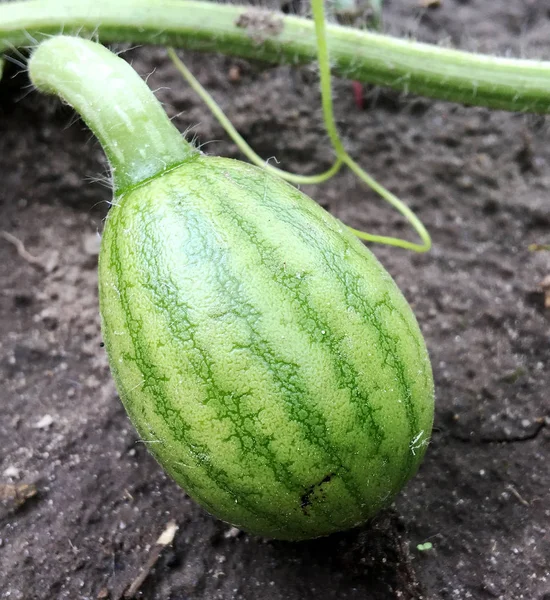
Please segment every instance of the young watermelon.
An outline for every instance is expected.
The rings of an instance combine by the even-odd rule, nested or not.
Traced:
[[[235,160],[207,157],[185,145],[185,154],[151,175],[150,166],[127,167],[139,144],[117,138],[113,148],[111,130],[102,129],[95,121],[104,117],[77,104],[104,144],[113,168],[116,195],[105,226],[99,264],[100,306],[104,339],[119,394],[135,427],[161,465],[198,502],[215,516],[253,533],[286,540],[308,539],[360,525],[389,503],[417,469],[428,444],[433,415],[433,381],[427,351],[413,313],[389,274],[347,228],[304,194],[266,171]],[[67,47],[52,39],[38,48],[33,60],[50,44],[49,55],[41,57],[51,71],[56,48],[68,49],[78,62],[80,44],[106,65],[100,70],[87,55],[87,69],[127,78],[135,86],[145,86],[125,62],[90,42],[72,40]],[[40,78],[31,62],[31,75],[38,86],[52,91]],[[165,116],[153,133],[172,126]],[[76,73],[64,60],[56,68]],[[54,89],[71,102],[70,91]],[[104,90],[122,87],[104,81]],[[110,109],[126,110],[126,103]]]

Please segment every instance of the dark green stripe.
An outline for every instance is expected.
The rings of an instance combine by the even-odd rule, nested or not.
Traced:
[[[232,313],[239,317],[242,325],[247,327],[249,337],[246,347],[257,360],[262,362],[281,391],[281,398],[284,402],[286,411],[290,419],[299,424],[307,441],[322,450],[331,462],[330,470],[340,476],[344,482],[350,495],[360,507],[365,499],[356,484],[349,475],[349,470],[334,449],[324,416],[321,412],[313,408],[313,399],[309,398],[307,387],[300,373],[300,365],[289,362],[282,358],[261,333],[254,324],[262,318],[262,311],[243,298],[243,292],[240,279],[231,270],[230,257],[220,251],[216,235],[216,226],[199,211],[193,210],[182,196],[182,209],[174,208],[191,234],[182,249],[188,257],[192,257],[200,263],[208,262],[208,272],[215,277],[218,287],[218,292],[227,298],[232,308]],[[170,312],[171,306],[167,306],[168,321],[171,325],[178,315]],[[207,197],[202,199],[207,207]]]
[[[372,304],[367,299],[360,291],[357,283],[363,275],[359,273],[352,274],[348,271],[341,268],[340,260],[334,260],[334,252],[327,251],[326,245],[319,242],[318,236],[314,235],[309,227],[305,227],[296,220],[279,215],[281,219],[285,221],[304,242],[317,249],[323,258],[324,266],[339,282],[345,291],[346,302],[361,314],[366,315],[369,323],[374,327],[378,334],[378,340],[381,346],[376,350],[385,352],[384,365],[388,365],[393,368],[395,374],[401,390],[401,396],[406,413],[410,439],[414,438],[418,431],[418,419],[409,384],[405,375],[405,368],[398,351],[399,339],[388,332],[382,321],[378,316],[378,312],[382,307],[393,313],[397,311],[387,291],[382,299]],[[407,452],[405,457],[406,461],[402,468],[402,482],[408,480],[411,472],[415,467],[416,461],[412,452]],[[346,250],[357,251],[342,238]],[[418,336],[411,336],[415,341]]]
[[[226,493],[237,500],[240,506],[256,517],[263,519],[270,527],[278,527],[280,523],[280,514],[258,509],[258,502],[249,501],[250,496],[259,494],[239,487],[224,470],[215,467],[208,459],[209,449],[205,446],[196,442],[190,434],[190,426],[185,420],[180,411],[174,408],[169,399],[164,385],[166,378],[149,358],[147,349],[140,332],[142,319],[134,316],[131,304],[128,300],[127,289],[133,285],[123,274],[130,275],[137,265],[130,265],[125,269],[120,259],[119,239],[115,235],[111,241],[110,270],[116,274],[121,308],[125,317],[128,334],[130,335],[135,352],[134,356],[124,356],[125,360],[134,362],[144,377],[143,390],[148,392],[152,398],[155,412],[163,419],[175,440],[186,445],[210,480]],[[219,507],[213,506],[196,488],[182,470],[178,472],[183,480],[182,484],[188,492],[209,510],[219,512]],[[120,221],[120,230],[125,229],[121,211],[116,215]],[[129,406],[129,412],[135,414],[135,407]],[[151,448],[152,454],[159,454],[155,448]],[[141,424],[139,417],[136,422]],[[145,259],[145,253],[140,254]]]
[[[312,308],[311,295],[307,281],[307,277],[298,279],[294,273],[281,272],[280,266],[284,261],[285,257],[280,245],[269,244],[262,232],[252,224],[250,220],[236,212],[234,203],[227,203],[221,197],[218,203],[224,209],[224,214],[241,234],[241,239],[248,241],[256,248],[261,262],[274,275],[273,280],[285,293],[290,300],[294,300],[300,305],[300,310],[295,312],[297,320],[296,326],[309,336],[312,341],[327,349],[333,358],[332,364],[338,372],[336,377],[339,388],[350,390],[350,399],[355,409],[357,421],[361,428],[369,433],[369,441],[373,442],[374,448],[372,455],[376,455],[385,436],[383,429],[375,418],[375,414],[379,409],[373,408],[370,401],[370,394],[378,390],[378,386],[373,384],[371,390],[360,389],[361,379],[355,365],[346,359],[346,351],[343,344],[345,335],[337,336],[333,331],[329,321],[325,320],[317,308]]]
[[[267,186],[272,177],[264,172],[264,190],[253,190],[251,182],[247,180],[246,190],[250,196],[254,196],[254,202],[271,210],[276,218],[285,223],[308,248],[314,248],[319,252],[324,267],[338,280],[345,292],[347,304],[368,317],[368,321],[377,331],[381,349],[387,354],[383,362],[393,368],[401,389],[411,441],[418,432],[418,418],[412,398],[412,393],[405,374],[405,368],[398,352],[398,338],[391,335],[378,317],[377,312],[380,308],[385,308],[394,314],[397,310],[386,291],[382,300],[371,305],[358,288],[357,282],[364,276],[358,272],[352,273],[341,268],[341,256],[350,251],[364,262],[364,249],[356,244],[352,244],[338,231],[338,237],[342,243],[340,257],[332,248],[328,250],[329,245],[334,247],[335,239],[331,240],[331,244],[327,244],[325,239],[327,226],[326,216],[318,206],[312,204],[310,210],[298,191],[288,184],[289,193],[300,203],[300,210],[280,210],[284,207],[279,197],[275,197],[267,191]],[[406,482],[415,466],[416,462],[411,452],[406,452],[406,461],[402,469],[402,480]],[[224,184],[240,189],[238,182],[231,178],[225,178]],[[411,339],[419,346],[418,335],[412,335]],[[407,321],[400,313],[401,321]],[[319,227],[312,228],[313,222]]]
[[[282,360],[253,324],[262,317],[261,311],[243,299],[241,281],[231,272],[230,259],[220,252],[212,223],[200,212],[196,212],[186,205],[184,215],[185,228],[191,233],[182,251],[188,257],[200,264],[208,264],[208,275],[214,275],[218,288],[217,293],[225,296],[232,308],[232,314],[240,318],[240,325],[247,324],[250,338],[246,346],[256,360],[262,361],[281,391],[289,417],[306,432],[305,440],[321,448],[332,462],[329,469],[341,475],[345,481],[349,479],[344,473],[343,462],[332,450],[324,417],[310,406],[305,386],[299,372],[301,366]],[[164,313],[165,321],[174,339],[183,344],[193,337],[193,352],[186,354],[196,373],[204,383],[209,403],[216,403],[218,419],[229,418],[242,449],[252,451],[264,459],[264,463],[272,469],[276,481],[296,494],[297,507],[304,491],[303,482],[298,480],[289,469],[289,464],[283,464],[269,446],[273,437],[268,437],[255,426],[255,413],[248,415],[246,420],[240,419],[238,400],[230,390],[225,390],[217,383],[210,367],[212,360],[208,352],[198,344],[194,337],[198,327],[189,317],[189,308],[182,303],[181,295],[177,293],[178,285],[159,251],[158,260],[151,259],[142,272],[154,274],[144,283],[159,310]],[[144,244],[163,243],[158,238],[158,228],[144,217],[143,222]],[[349,493],[359,506],[363,499],[362,495],[356,487]],[[335,524],[329,513],[320,506],[319,510],[324,513],[328,524]],[[167,283],[160,288],[159,281]]]

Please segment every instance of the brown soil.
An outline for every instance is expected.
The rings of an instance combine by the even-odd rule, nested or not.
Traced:
[[[18,253],[12,238],[0,237],[0,370],[3,412],[0,428],[0,599],[117,599],[147,562],[156,540],[172,518],[179,526],[173,546],[164,550],[137,597],[157,600],[234,599],[286,599],[487,598],[543,600],[550,599],[550,446],[549,371],[550,309],[545,309],[541,280],[550,273],[550,252],[528,252],[528,244],[550,242],[550,134],[543,118],[477,109],[368,89],[365,111],[357,108],[349,81],[335,82],[338,123],[352,154],[389,188],[406,198],[432,232],[435,248],[425,256],[382,247],[374,248],[413,305],[430,348],[437,386],[437,412],[432,444],[420,472],[390,510],[369,527],[307,543],[289,544],[244,535],[204,513],[164,474],[140,443],[115,393],[101,344],[96,295],[97,241],[111,192],[94,179],[106,171],[100,147],[66,107],[28,91],[24,73],[2,81],[0,104],[1,229],[18,238],[39,262]],[[204,84],[211,89],[240,131],[265,158],[276,156],[284,167],[307,173],[328,167],[331,157],[321,124],[314,69],[269,68],[223,57],[191,55],[188,62]],[[386,2],[386,31],[471,49],[550,59],[550,12],[546,1],[470,2],[466,0],[442,0],[440,8],[422,11],[417,0]],[[204,148],[211,154],[239,156],[218,125],[180,79],[160,49],[142,48],[129,54],[141,74],[156,70],[149,80],[182,130],[191,125],[201,141],[222,140]],[[406,236],[404,223],[346,173],[329,183],[306,191],[349,225]],[[417,548],[431,541],[431,551]]]

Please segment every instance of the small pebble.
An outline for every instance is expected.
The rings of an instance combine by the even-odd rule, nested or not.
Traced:
[[[231,527],[231,528],[227,530],[224,534],[224,537],[227,539],[231,538],[235,538],[240,534],[240,530],[239,529],[235,527]]]
[[[7,478],[18,479],[20,478],[20,469],[12,465],[6,468],[3,472],[3,476]]]
[[[82,239],[83,247],[85,253],[92,256],[96,256],[99,254],[101,241],[99,234],[95,233],[88,233],[83,235]]]
[[[33,425],[34,428],[39,429],[47,429],[52,425],[54,421],[52,416],[48,414],[46,414],[38,421]]]

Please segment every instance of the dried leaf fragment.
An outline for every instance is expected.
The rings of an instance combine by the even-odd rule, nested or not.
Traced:
[[[18,483],[13,484],[0,484],[0,502],[8,506],[8,508],[17,509],[24,505],[29,499],[37,495],[38,491],[34,484]]]
[[[229,70],[228,74],[228,78],[230,82],[235,83],[240,81],[241,77],[240,68],[236,65],[232,65]]]
[[[544,304],[545,308],[550,308],[550,275],[548,275],[541,281],[540,286],[544,294]]]
[[[284,21],[272,12],[267,10],[259,9],[250,9],[242,13],[235,22],[236,27],[245,29],[253,40],[258,44],[262,44],[270,38],[276,37],[284,30]]]

